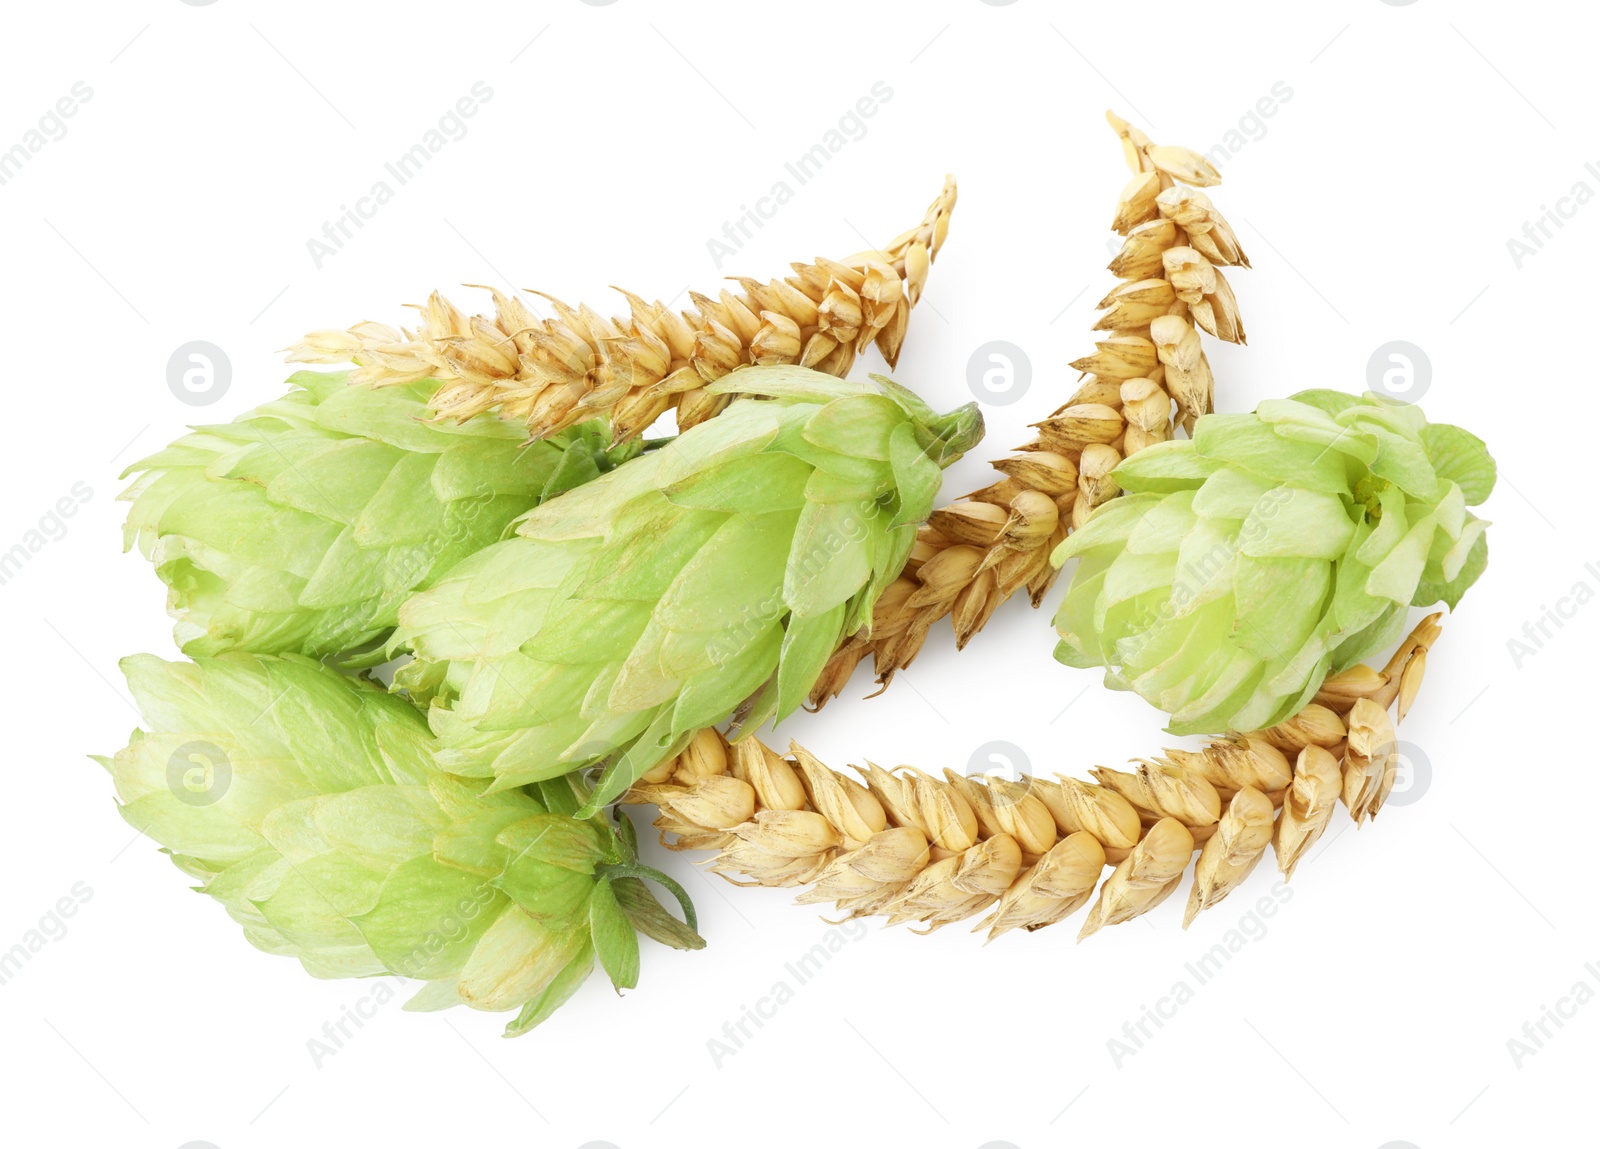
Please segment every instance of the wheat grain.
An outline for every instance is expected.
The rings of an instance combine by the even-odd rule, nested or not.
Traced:
[[[1327,679],[1315,701],[1288,721],[1267,730],[1212,740],[1199,751],[1169,750],[1127,772],[1097,766],[1093,780],[972,778],[947,769],[941,779],[906,766],[891,772],[868,762],[856,778],[834,771],[794,743],[787,758],[749,736],[730,744],[715,730],[702,731],[685,751],[648,773],[623,800],[659,806],[655,824],[668,848],[718,851],[710,867],[738,884],[813,887],[798,898],[803,903],[832,903],[850,917],[876,915],[933,929],[980,915],[991,940],[1014,928],[1037,929],[1061,920],[1092,901],[1080,938],[1150,911],[1177,890],[1194,850],[1199,849],[1183,925],[1243,883],[1271,844],[1286,881],[1326,828],[1341,798],[1357,824],[1377,815],[1395,780],[1398,758],[1389,707],[1417,696],[1427,651],[1440,635],[1438,613],[1421,621],[1382,670],[1361,666]]]
[[[1110,474],[1122,459],[1145,446],[1172,438],[1177,424],[1191,430],[1196,417],[1211,410],[1213,383],[1198,331],[1239,344],[1246,338],[1234,295],[1220,267],[1249,266],[1232,230],[1198,187],[1215,185],[1221,178],[1203,157],[1187,148],[1155,145],[1142,132],[1108,111],[1107,118],[1120,137],[1133,176],[1119,198],[1112,227],[1125,241],[1108,268],[1122,282],[1101,300],[1095,331],[1105,331],[1094,353],[1070,364],[1085,376],[1066,404],[1035,426],[1037,435],[1010,458],[995,461],[1000,480],[941,510],[923,526],[905,571],[879,600],[871,630],[840,646],[813,691],[810,704],[817,708],[842,690],[859,663],[870,654],[880,686],[913,661],[934,624],[949,615],[960,650],[1004,601],[1025,588],[1036,607],[1057,575],[1047,558],[1057,544],[1101,505],[1121,492]]]
[[[876,344],[891,368],[898,362],[911,308],[919,301],[933,260],[944,242],[957,197],[956,180],[949,176],[921,223],[880,248],[845,257],[790,264],[794,274],[766,282],[735,276],[740,292],[724,289],[715,298],[691,291],[692,309],[677,311],[619,288],[629,307],[625,316],[608,319],[587,306],[574,307],[541,292],[556,315],[540,320],[524,302],[489,286],[495,313],[468,317],[436,291],[420,308],[420,323],[413,330],[367,321],[348,329],[313,331],[288,350],[291,362],[356,363],[351,382],[379,386],[433,379],[441,383],[430,404],[441,418],[459,420],[490,409],[526,423],[537,439],[579,422],[608,415],[617,441],[635,437],[671,408],[684,428],[716,415],[734,396],[709,396],[704,387],[744,365],[796,363],[843,377],[867,346]]]

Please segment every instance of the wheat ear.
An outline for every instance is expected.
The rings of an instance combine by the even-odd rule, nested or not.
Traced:
[[[949,176],[921,222],[883,247],[846,257],[791,264],[793,275],[765,282],[735,276],[740,292],[723,289],[716,299],[691,291],[693,308],[679,312],[620,288],[630,313],[608,320],[587,306],[574,307],[539,291],[557,314],[540,321],[523,302],[490,287],[495,314],[468,317],[436,291],[420,308],[421,321],[415,331],[367,321],[348,329],[312,332],[288,350],[290,361],[357,364],[350,381],[378,386],[432,379],[441,383],[430,404],[440,417],[457,421],[490,409],[527,424],[535,439],[597,416],[609,416],[616,441],[635,437],[671,408],[682,428],[716,415],[733,397],[707,395],[705,385],[749,364],[798,364],[843,377],[864,349],[875,343],[892,368],[905,338],[910,310],[920,298],[931,266],[945,238],[957,197],[956,180]]]
[[[1125,241],[1108,268],[1122,281],[1099,302],[1097,351],[1070,364],[1085,376],[1070,400],[1038,425],[1035,438],[995,465],[1002,479],[936,512],[920,531],[905,573],[880,597],[871,629],[840,646],[812,692],[811,705],[820,706],[843,689],[861,660],[871,653],[878,683],[885,684],[916,657],[933,625],[949,614],[959,649],[984,626],[1000,604],[1024,587],[1036,607],[1055,579],[1049,552],[1100,505],[1120,493],[1111,473],[1122,459],[1149,444],[1173,438],[1175,423],[1191,430],[1195,419],[1211,410],[1213,381],[1197,328],[1227,342],[1246,340],[1235,299],[1220,267],[1250,266],[1231,228],[1198,187],[1216,185],[1221,177],[1201,155],[1187,148],[1154,145],[1142,132],[1108,111],[1134,175],[1119,198],[1111,226]]]
[[[796,743],[786,758],[750,736],[730,744],[715,730],[702,731],[683,752],[646,774],[623,800],[660,807],[655,824],[669,848],[719,851],[710,867],[738,884],[813,887],[798,898],[801,903],[832,902],[849,917],[880,915],[934,929],[983,914],[990,940],[1012,929],[1048,926],[1093,902],[1079,938],[1150,911],[1178,888],[1194,851],[1199,850],[1183,925],[1221,900],[1247,877],[1271,843],[1285,880],[1322,834],[1341,800],[1358,825],[1382,810],[1399,767],[1391,705],[1404,717],[1420,688],[1428,650],[1440,634],[1438,613],[1423,619],[1381,671],[1361,665],[1326,679],[1314,702],[1286,722],[1263,731],[1213,740],[1198,752],[1170,749],[1127,772],[1096,766],[1093,780],[968,777],[946,768],[942,780],[907,766],[891,772],[869,763],[856,779],[830,769]]]

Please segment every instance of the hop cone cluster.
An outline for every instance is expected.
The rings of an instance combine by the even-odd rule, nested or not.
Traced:
[[[597,959],[618,988],[634,985],[639,968],[636,929],[683,948],[699,948],[690,910],[688,926],[661,909],[640,881],[629,827],[620,836],[601,820],[571,818],[581,799],[565,779],[533,790],[481,796],[479,787],[436,771],[429,757],[430,734],[421,713],[402,700],[301,658],[232,654],[172,664],[148,655],[124,659],[123,669],[150,729],[135,732],[128,746],[102,763],[113,776],[125,820],[151,837],[242,925],[251,943],[268,952],[296,956],[314,977],[391,974],[428,982],[406,1008],[427,1010],[462,1004],[485,1010],[521,1010],[507,1034],[520,1032],[543,1020],[583,982]]]
[[[417,697],[429,697],[440,765],[462,775],[493,779],[497,791],[605,761],[590,807],[613,800],[644,772],[681,749],[693,732],[743,710],[747,730],[787,715],[803,702],[841,639],[869,623],[877,596],[898,576],[940,483],[941,467],[957,458],[982,432],[973,404],[941,417],[888,379],[864,387],[796,366],[742,369],[728,384],[748,397],[668,445],[527,514],[510,538],[475,554],[405,605],[391,648],[409,646],[417,656],[395,679]]]
[[[1207,415],[1198,420],[1193,439],[1155,444],[1119,465],[1113,476],[1127,495],[1106,505],[1054,552],[1053,561],[1080,560],[1056,619],[1058,660],[1073,666],[1105,666],[1107,685],[1136,692],[1172,716],[1172,733],[1249,731],[1277,724],[1310,702],[1324,678],[1399,640],[1409,607],[1443,601],[1453,608],[1486,566],[1485,523],[1466,509],[1489,497],[1496,469],[1482,441],[1457,426],[1428,423],[1416,406],[1329,391],[1307,391],[1289,400],[1267,401],[1249,415]]]
[[[179,647],[194,656],[241,649],[322,657],[373,645],[395,625],[400,603],[466,556],[499,538],[511,520],[545,498],[585,481],[638,448],[606,453],[601,430],[575,427],[556,439],[531,445],[516,426],[485,415],[453,425],[427,421],[432,386],[425,383],[380,389],[346,385],[346,373],[300,372],[291,378],[292,391],[230,423],[200,427],[127,471],[142,474],[122,497],[132,503],[125,531],[126,545],[137,543],[168,587]]]

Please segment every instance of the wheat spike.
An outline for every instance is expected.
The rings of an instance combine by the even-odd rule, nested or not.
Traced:
[[[1169,750],[1127,772],[1096,767],[1093,780],[970,778],[948,770],[941,779],[906,766],[893,771],[868,763],[855,778],[832,770],[795,743],[785,757],[750,736],[730,744],[715,730],[702,731],[684,752],[654,769],[623,800],[660,807],[655,824],[668,848],[718,851],[710,867],[738,885],[811,886],[798,900],[831,904],[850,917],[878,915],[931,930],[979,916],[990,940],[1018,927],[1033,931],[1061,920],[1093,901],[1080,938],[1146,913],[1177,890],[1194,851],[1199,850],[1183,924],[1222,900],[1247,877],[1271,844],[1285,880],[1324,831],[1341,799],[1358,824],[1378,813],[1394,781],[1396,733],[1388,709],[1417,695],[1427,651],[1440,634],[1438,613],[1421,621],[1382,670],[1362,666],[1327,680],[1317,701],[1271,730],[1214,739],[1200,751]]]
[[[1221,267],[1250,266],[1230,226],[1198,188],[1216,185],[1221,178],[1203,157],[1187,148],[1156,145],[1137,129],[1108,111],[1133,174],[1118,200],[1112,227],[1125,241],[1108,268],[1121,282],[1099,302],[1097,352],[1070,364],[1085,376],[1069,401],[1036,426],[1037,435],[1010,458],[995,461],[1000,480],[936,512],[922,528],[905,572],[877,603],[871,630],[841,645],[812,692],[811,705],[818,708],[841,691],[860,662],[870,654],[880,686],[914,661],[934,623],[949,615],[959,650],[986,623],[1001,603],[1025,588],[1036,607],[1055,579],[1049,552],[1098,507],[1121,492],[1110,474],[1123,458],[1149,444],[1166,440],[1212,408],[1212,377],[1198,331],[1241,345],[1246,339],[1236,302]]]
[[[543,438],[578,422],[608,415],[617,442],[637,436],[671,408],[681,429],[711,418],[735,396],[710,396],[703,388],[740,367],[753,364],[798,364],[843,377],[866,347],[875,343],[892,369],[899,357],[911,309],[921,297],[931,265],[945,239],[957,197],[956,181],[950,175],[920,223],[880,249],[790,265],[794,274],[767,282],[735,276],[739,290],[722,289],[715,298],[691,291],[692,308],[679,312],[620,288],[629,313],[611,319],[540,292],[556,315],[539,320],[524,302],[488,286],[495,312],[469,318],[437,292],[418,308],[421,320],[413,330],[367,321],[348,329],[311,332],[287,351],[290,362],[356,363],[350,382],[383,387],[433,378],[441,383],[429,404],[441,419],[460,420],[490,409],[527,424],[533,438]]]

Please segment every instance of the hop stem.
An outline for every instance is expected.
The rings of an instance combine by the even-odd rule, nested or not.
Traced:
[[[1193,852],[1199,851],[1183,925],[1241,884],[1272,844],[1285,880],[1324,831],[1341,800],[1358,824],[1379,812],[1395,781],[1399,757],[1389,708],[1402,698],[1415,699],[1427,651],[1441,633],[1436,613],[1421,622],[1381,671],[1363,665],[1328,679],[1316,700],[1293,718],[1259,733],[1214,740],[1198,751],[1170,750],[1128,772],[1096,767],[1096,781],[974,778],[946,769],[941,779],[907,767],[891,773],[869,763],[857,779],[830,769],[795,743],[785,757],[751,737],[730,744],[715,730],[703,730],[683,752],[646,774],[622,800],[659,806],[655,824],[668,848],[717,850],[711,868],[738,884],[812,887],[798,898],[803,903],[831,902],[851,918],[878,915],[932,929],[981,915],[990,940],[1014,928],[1039,929],[1094,901],[1080,937],[1147,913],[1178,889]]]
[[[810,701],[818,708],[844,688],[857,665],[870,654],[881,686],[914,660],[934,623],[950,615],[958,649],[983,627],[1001,603],[1024,588],[1036,607],[1055,579],[1049,552],[1101,505],[1121,492],[1110,474],[1122,459],[1149,444],[1170,439],[1179,424],[1187,430],[1212,407],[1212,375],[1196,329],[1236,344],[1246,341],[1236,302],[1220,267],[1250,266],[1231,228],[1198,188],[1216,185],[1221,177],[1201,155],[1187,148],[1156,145],[1136,128],[1108,112],[1134,176],[1121,193],[1112,226],[1125,243],[1108,267],[1122,282],[1101,301],[1097,352],[1071,363],[1085,378],[1068,402],[1039,424],[1035,438],[995,465],[1003,478],[936,512],[922,530],[904,573],[879,601],[871,630],[842,645],[818,682]]]

